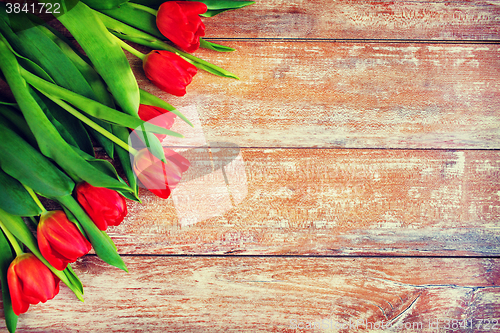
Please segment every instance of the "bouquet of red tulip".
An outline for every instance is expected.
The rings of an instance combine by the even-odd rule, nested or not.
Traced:
[[[166,135],[183,137],[170,129],[177,116],[191,125],[188,119],[165,101],[139,88],[123,49],[142,59],[145,74],[156,86],[173,95],[182,96],[198,70],[204,70],[216,75],[238,79],[235,75],[191,54],[201,47],[225,53],[234,49],[204,40],[205,27],[200,16],[211,17],[223,11],[241,8],[254,2],[226,0],[175,1],[141,0],[56,0],[24,2],[18,1],[0,2],[0,77],[9,85],[14,100],[0,100],[0,259],[0,272],[5,320],[10,333],[15,331],[19,315],[27,311],[30,305],[50,300],[58,293],[61,280],[83,301],[83,286],[70,265],[92,249],[104,262],[127,271],[126,267],[106,230],[121,223],[127,213],[126,199],[139,201],[139,183],[161,198],[167,198],[191,164],[183,156],[160,145]],[[34,14],[46,14],[50,4],[53,14],[76,41],[84,53],[77,49],[65,36]],[[118,174],[113,163],[95,156],[95,145],[101,146],[110,159],[121,163],[122,173]],[[142,54],[127,41],[154,49],[149,54]],[[58,204],[61,209],[47,211],[43,203],[50,200]]]

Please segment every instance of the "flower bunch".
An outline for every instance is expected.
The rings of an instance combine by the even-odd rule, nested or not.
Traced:
[[[27,311],[30,305],[55,298],[61,281],[74,292],[78,299],[83,300],[83,286],[70,265],[93,249],[97,256],[107,263],[128,271],[106,229],[121,224],[127,214],[127,200],[139,201],[139,184],[161,198],[168,198],[190,166],[189,161],[178,153],[160,145],[166,135],[183,137],[170,129],[177,117],[192,126],[188,119],[168,103],[139,88],[123,49],[142,59],[145,76],[162,90],[181,97],[199,69],[219,76],[238,79],[235,75],[191,54],[201,47],[225,53],[233,49],[204,40],[205,26],[201,17],[211,17],[223,11],[240,8],[253,3],[249,1],[202,1],[111,0],[62,1],[60,7],[65,11],[56,17],[84,51],[80,53],[57,30],[22,11],[9,14],[4,3],[0,3],[0,75],[10,87],[14,100],[0,100],[0,247],[0,271],[5,319],[10,333],[15,331],[19,315]],[[152,48],[148,54],[143,54],[133,47],[130,42]],[[94,146],[101,146],[108,159],[96,158]],[[48,211],[42,202],[54,201],[60,208]],[[120,161],[123,171],[120,176],[110,161]],[[139,142],[133,147],[129,142]]]

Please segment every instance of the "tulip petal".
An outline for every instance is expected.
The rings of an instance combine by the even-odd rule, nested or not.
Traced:
[[[8,284],[12,302],[12,307],[15,314],[19,315],[26,312],[29,308],[29,303],[23,300],[21,296],[22,292],[22,288],[19,280],[17,276],[13,270],[9,270],[7,274]]]
[[[172,46],[158,39],[154,31],[150,31],[149,29],[140,30],[123,23],[118,20],[98,12],[95,12],[113,34],[122,39],[146,46],[152,49],[165,50],[178,53],[178,54],[187,59],[198,68],[206,71],[215,75],[236,79],[240,79],[236,75],[222,68],[196,57],[189,53],[183,52]],[[220,46],[214,47],[216,44],[210,43],[212,46],[208,47],[220,51],[233,51],[235,50],[226,47],[220,48]],[[203,47],[207,48],[208,42],[204,41],[200,38],[200,47],[203,42]],[[141,101],[144,94],[144,91],[141,91]]]
[[[84,182],[77,185],[76,192],[77,200],[99,229],[105,231],[109,225],[115,226],[119,225],[123,220],[127,214],[127,207],[125,199],[115,191],[106,188],[94,187],[87,183]]]
[[[169,111],[159,107],[141,104],[139,108],[139,115],[140,119],[161,127],[169,129],[174,125],[176,115]],[[159,134],[155,134],[161,142],[167,135]]]
[[[157,26],[161,33],[172,42],[185,51],[190,53],[196,51],[200,45],[199,38],[205,35],[205,27],[199,16],[207,11],[207,6],[201,2],[185,1],[169,1],[162,4],[159,8],[156,20]]]
[[[52,266],[58,270],[64,270],[67,266],[68,263],[57,256],[51,247],[45,236],[38,235],[37,238],[39,247],[42,252],[42,254],[45,258]]]
[[[168,51],[156,50],[149,53],[144,59],[143,66],[146,77],[161,89],[171,94],[178,96],[184,96],[186,93],[186,86],[190,84],[194,75],[197,73],[197,68],[177,55]]]
[[[31,253],[25,253],[16,257],[12,262],[7,273],[7,277],[13,305],[14,312],[18,315],[27,311],[30,304],[37,304],[40,302],[45,302],[55,297],[59,291],[59,278],[54,275],[37,257]]]
[[[183,157],[179,154],[168,148],[164,148],[167,163],[164,163],[159,160],[146,149],[141,150],[136,156],[134,160],[134,171],[139,182],[146,188],[156,195],[164,199],[168,198],[171,192],[177,185],[180,181],[183,173],[188,169],[190,164],[188,160]]]
[[[59,270],[63,270],[67,267],[68,263],[74,262],[80,257],[88,253],[91,249],[91,245],[81,233],[75,224],[69,220],[63,211],[56,211],[45,212],[41,217],[37,229],[37,238],[39,247],[42,254],[53,267]]]

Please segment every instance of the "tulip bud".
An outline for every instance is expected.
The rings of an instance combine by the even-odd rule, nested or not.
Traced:
[[[170,129],[173,125],[176,115],[169,111],[159,107],[144,104],[140,104],[138,114],[141,120],[145,121],[163,128]],[[162,134],[155,134],[161,142],[166,136]]]
[[[133,168],[138,179],[142,184],[146,188],[159,197],[164,199],[168,198],[172,190],[174,189],[181,179],[182,174],[188,169],[190,165],[189,161],[182,156],[170,149],[164,147],[165,156],[167,163],[162,162],[147,149],[143,149],[135,156]]]
[[[186,93],[186,88],[191,82],[193,77],[197,72],[197,68],[193,65],[174,53],[168,51],[158,50],[154,50],[145,56],[143,63],[143,67],[146,77],[158,87],[168,93],[178,96],[184,96]]]
[[[78,184],[75,191],[77,200],[99,229],[104,231],[109,226],[116,226],[120,224],[127,214],[127,207],[125,198],[115,191],[110,189],[99,187],[95,187],[85,182],[83,182]]]
[[[157,26],[162,34],[176,45],[183,50],[190,53],[196,51],[200,45],[200,37],[205,36],[205,27],[199,15],[207,12],[207,7],[204,3],[191,1],[168,1],[160,5],[156,20]]]
[[[40,251],[46,260],[55,268],[59,270],[64,270],[68,264],[74,262],[80,257],[88,253],[91,249],[91,245],[83,235],[74,223],[69,220],[62,210],[46,212],[42,214],[37,229],[37,238]]]
[[[44,303],[57,295],[59,291],[59,278],[51,272],[49,268],[39,260],[36,256],[31,253],[25,253],[16,257],[9,266],[7,273],[7,280],[11,298],[13,311],[17,315],[24,313],[28,310],[30,304],[37,304],[40,302]]]

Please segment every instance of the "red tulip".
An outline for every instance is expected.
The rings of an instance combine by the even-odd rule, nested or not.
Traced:
[[[200,37],[205,36],[205,27],[199,15],[207,12],[207,7],[204,3],[191,1],[166,1],[159,8],[156,20],[157,26],[161,33],[181,49],[187,52],[194,52],[200,47]]]
[[[127,214],[127,207],[125,198],[115,191],[110,189],[99,187],[95,187],[85,182],[77,184],[76,191],[76,196],[77,200],[99,229],[104,231],[109,226],[115,226],[119,225]]]
[[[7,280],[11,298],[13,310],[16,315],[20,315],[28,310],[30,304],[37,304],[40,302],[44,303],[57,295],[59,291],[59,278],[51,272],[49,268],[44,264],[34,255],[30,253],[25,253],[16,257],[9,266],[7,273]]]
[[[171,192],[179,182],[183,173],[188,169],[190,165],[189,161],[182,156],[170,149],[164,148],[165,155],[167,163],[162,162],[147,149],[143,149],[135,156],[133,168],[138,179],[142,184],[146,188],[159,197],[164,199],[168,198]]]
[[[63,270],[67,267],[68,263],[74,262],[80,257],[88,253],[92,246],[82,234],[74,223],[69,220],[63,211],[57,211],[51,211],[43,213],[37,228],[37,239],[40,250],[45,259],[55,268],[59,270]]]
[[[174,53],[168,51],[158,50],[154,50],[146,55],[143,61],[143,67],[146,77],[162,90],[168,93],[178,96],[184,96],[186,93],[186,86],[190,84],[194,75],[197,73],[197,68],[193,65]]]
[[[148,105],[140,104],[138,114],[141,120],[145,121],[163,128],[170,129],[173,125],[176,115],[169,111],[159,107]],[[167,135],[159,134],[155,134],[161,142],[165,137]]]

